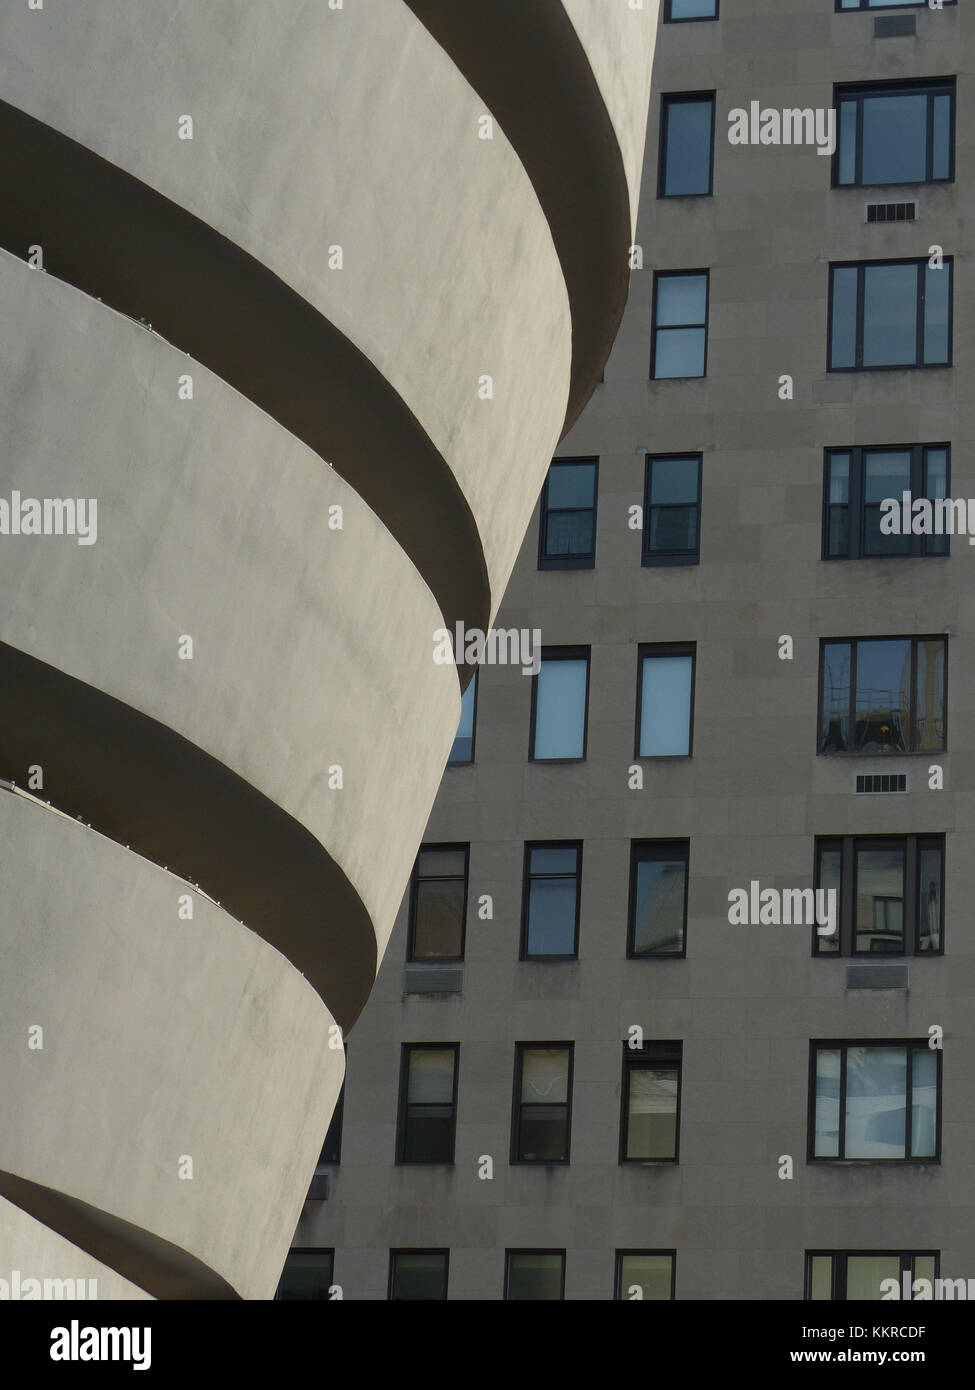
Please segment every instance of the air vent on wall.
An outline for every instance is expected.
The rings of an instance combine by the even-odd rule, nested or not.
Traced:
[[[879,965],[858,964],[846,966],[846,990],[879,990],[905,990],[909,988],[909,966],[905,963]]]
[[[894,203],[874,203],[866,205],[866,223],[912,222],[917,220],[918,206],[916,201]]]
[[[905,772],[897,774],[858,774],[855,778],[855,793],[860,794],[908,792],[908,776]]]
[[[442,966],[435,966],[420,964],[409,964],[404,968],[403,985],[403,994],[463,993],[464,969],[463,964],[450,964]]]
[[[895,15],[893,16],[877,16],[874,20],[874,38],[889,37],[915,36],[917,32],[916,15]]]

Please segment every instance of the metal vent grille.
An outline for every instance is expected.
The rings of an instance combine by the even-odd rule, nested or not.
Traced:
[[[455,964],[440,966],[431,966],[419,964],[412,964],[405,967],[403,981],[403,993],[408,994],[447,993],[459,993],[463,992],[464,974],[464,964]]]
[[[877,16],[874,21],[874,38],[886,37],[915,36],[917,32],[916,15],[894,15],[892,16]]]
[[[866,223],[912,222],[917,220],[918,206],[916,201],[896,203],[875,203],[866,205]]]
[[[907,773],[888,774],[858,774],[855,778],[855,794],[903,793],[908,791],[908,777]]]
[[[846,971],[846,990],[906,990],[909,986],[909,965],[904,963],[879,965],[865,964],[848,965]]]

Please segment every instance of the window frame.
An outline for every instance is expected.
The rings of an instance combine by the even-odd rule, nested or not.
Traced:
[[[638,643],[637,662],[637,680],[634,759],[652,762],[674,761],[693,756],[694,730],[694,715],[696,692],[696,660],[697,642],[693,641],[672,643]],[[691,672],[689,697],[688,746],[686,753],[664,754],[641,753],[640,747],[642,712],[644,660],[655,655],[662,656],[691,656]]]
[[[927,756],[948,751],[948,727],[949,633],[910,634],[898,633],[887,635],[851,636],[834,636],[820,638],[816,740],[817,756],[842,759],[847,758],[910,757]],[[917,749],[913,748],[891,752],[864,752],[854,748],[843,751],[825,751],[822,747],[824,703],[825,694],[824,685],[826,648],[832,644],[849,643],[851,647],[850,704],[848,711],[851,738],[855,741],[858,644],[874,641],[907,641],[911,643],[911,685],[908,723],[913,741],[917,723],[917,657],[919,643],[938,640],[944,644],[944,707],[942,716],[943,740],[940,748]]]
[[[548,840],[544,841],[526,841],[524,848],[521,928],[519,960],[544,963],[549,962],[554,963],[578,960],[583,852],[583,840]],[[530,954],[528,950],[531,884],[533,879],[566,878],[567,874],[531,874],[531,852],[537,849],[574,849],[576,853],[575,886],[575,907],[573,949],[572,953],[546,954]]]
[[[439,1247],[396,1247],[389,1250],[387,1293],[387,1301],[448,1301],[449,1289],[449,1248]],[[415,1300],[394,1298],[394,1290],[396,1270],[398,1258],[403,1255],[440,1255],[444,1258],[443,1281],[443,1298],[436,1300]]]
[[[713,195],[715,143],[716,89],[702,91],[661,93],[659,122],[657,199],[709,197]],[[667,142],[671,107],[682,104],[701,103],[706,100],[710,103],[711,110],[707,189],[689,193],[670,193],[666,192],[667,170]]]
[[[836,112],[836,148],[831,160],[831,188],[859,190],[887,187],[915,187],[953,183],[955,179],[956,82],[954,77],[923,79],[887,80],[878,82],[834,84],[833,108]],[[863,143],[863,104],[869,97],[895,93],[925,95],[929,98],[926,122],[926,178],[919,180],[901,180],[865,183],[862,177]],[[937,95],[949,95],[951,100],[948,156],[949,174],[943,178],[929,177],[934,157],[933,98]],[[842,133],[840,104],[844,101],[856,101],[854,169],[854,180],[848,183],[839,183],[840,149]]]
[[[574,1043],[561,1039],[551,1040],[538,1040],[515,1043],[515,1057],[509,1166],[544,1167],[568,1167],[571,1161],[572,1110],[574,1069]],[[524,1104],[522,1097],[523,1064],[526,1051],[532,1049],[556,1049],[568,1050],[567,1089],[567,1099],[565,1105],[565,1159],[528,1159],[518,1156],[522,1146],[522,1111]],[[527,1102],[527,1104],[546,1104],[546,1102]]]
[[[679,1165],[683,1068],[683,1043],[679,1040],[646,1040],[640,1048],[630,1048],[627,1040],[623,1044],[618,1164],[622,1166],[659,1167],[675,1167]],[[630,1077],[631,1070],[640,1070],[653,1063],[663,1066],[675,1065],[677,1073],[677,1090],[675,1116],[674,1153],[672,1157],[628,1157],[626,1153],[629,1122]]]
[[[946,454],[946,496],[950,496],[951,482],[951,444],[946,442],[852,446],[829,446],[824,449],[821,559],[830,562],[842,562],[850,560],[870,560],[945,559],[950,557],[951,534],[943,536],[947,546],[943,552],[928,551],[928,542],[936,537],[926,535],[910,536],[910,551],[901,554],[893,553],[873,555],[864,553],[863,546],[865,526],[865,466],[867,457],[872,453],[911,452],[910,487],[912,500],[928,496],[925,487],[928,451],[943,449]],[[829,494],[831,460],[835,455],[850,455],[849,513],[850,525],[848,529],[849,553],[845,555],[829,554],[830,505]]]
[[[677,1249],[616,1248],[615,1256],[614,1301],[675,1301],[676,1295],[676,1271]],[[624,1257],[629,1255],[646,1256],[657,1256],[670,1257],[670,1293],[669,1300],[632,1300],[624,1298],[622,1284],[623,1275],[622,1266]]]
[[[591,671],[591,646],[549,646],[541,648],[539,656],[539,671],[532,675],[530,721],[530,732],[528,762],[546,765],[573,764],[585,762],[587,758]],[[581,756],[551,758],[535,757],[538,686],[542,664],[548,660],[584,660],[586,664],[582,751]]]
[[[466,928],[469,899],[470,857],[470,842],[432,842],[420,844],[411,877],[407,932],[407,950],[406,963],[411,964],[455,964],[464,962],[466,946]],[[460,954],[456,956],[416,956],[415,944],[416,918],[420,881],[454,882],[456,876],[424,876],[419,873],[420,857],[424,852],[455,851],[464,850],[464,887],[460,929]]]
[[[924,362],[924,326],[926,279],[929,257],[901,257],[843,261],[830,261],[828,271],[826,369],[828,373],[879,372],[945,369],[953,365],[954,276],[953,271],[954,255],[943,257],[942,269],[948,272],[947,358],[942,362]],[[877,266],[893,267],[899,265],[917,267],[915,361],[889,364],[865,365],[863,361],[865,270]],[[847,366],[832,366],[834,326],[834,272],[838,269],[857,269],[854,350],[854,364]]]
[[[626,956],[627,960],[651,961],[685,959],[687,952],[690,837],[671,837],[654,839],[635,839],[630,841],[630,864]],[[670,854],[665,856],[664,847],[683,847],[684,887],[682,929],[682,947],[680,951],[635,952],[638,870],[642,862],[661,862],[665,858],[680,857]],[[650,853],[640,853],[655,848],[661,848],[660,856]]]
[[[703,471],[703,452],[693,452],[649,453],[645,454],[643,520],[643,532],[641,540],[641,563],[643,567],[664,567],[700,564],[702,515]],[[697,545],[694,551],[670,551],[650,549],[651,526],[650,522],[652,510],[682,507],[688,507],[689,503],[666,503],[653,505],[651,501],[653,464],[657,462],[694,460],[697,465]]]
[[[719,19],[719,10],[720,0],[713,0],[714,6],[714,14],[705,16],[694,16],[674,17],[672,13],[673,0],[665,0],[664,6],[663,23],[680,23],[713,22]]]
[[[650,379],[654,381],[697,381],[706,379],[707,375],[709,340],[710,294],[710,268],[697,268],[693,269],[656,270],[654,274],[651,309],[651,344]],[[704,328],[703,370],[700,375],[680,377],[660,377],[656,376],[657,354],[657,335],[660,327],[657,323],[658,295],[659,283],[661,279],[680,277],[688,277],[703,276],[705,281],[704,323],[671,324],[663,325],[664,329],[685,328]]]
[[[561,1269],[560,1295],[558,1301],[565,1301],[566,1248],[538,1247],[505,1247],[505,1265],[503,1295],[502,1301],[526,1301],[524,1300],[510,1300],[510,1287],[511,1255],[554,1255],[560,1257]],[[555,1300],[531,1300],[535,1301],[557,1301]]]
[[[599,474],[599,456],[579,456],[575,457],[560,457],[552,459],[543,485],[540,500],[538,557],[537,570],[578,570],[595,568]],[[548,518],[552,510],[548,505],[549,482],[552,468],[561,465],[589,464],[593,465],[593,502],[591,508],[555,508],[556,512],[592,510],[592,550],[584,555],[548,556],[545,551],[548,535]]]
[[[889,960],[904,961],[939,957],[945,955],[947,855],[945,833],[859,834],[835,836],[816,836],[814,842],[814,892],[820,885],[821,853],[830,850],[840,852],[840,890],[838,908],[837,951],[821,950],[822,939],[813,925],[812,930],[812,955],[818,959],[837,959],[882,962]],[[887,952],[862,951],[855,948],[857,887],[856,878],[857,850],[902,846],[904,854],[904,895],[903,900],[904,950]],[[936,845],[941,851],[939,948],[935,950],[919,950],[920,915],[918,898],[920,890],[920,856],[923,849]]]
[[[452,1167],[455,1162],[460,1042],[403,1042],[401,1046],[400,1071],[394,1166],[417,1167]],[[403,1155],[405,1151],[409,1113],[408,1091],[411,1053],[416,1052],[449,1050],[454,1053],[452,1085],[449,1158],[423,1159],[406,1159]]]
[[[805,1263],[803,1297],[804,1301],[847,1301],[846,1296],[848,1272],[846,1263],[849,1257],[872,1257],[897,1256],[900,1261],[900,1287],[903,1287],[903,1275],[906,1271],[911,1273],[912,1296],[914,1282],[917,1277],[914,1262],[919,1258],[934,1258],[935,1278],[940,1278],[940,1250],[908,1250],[846,1249],[813,1249],[805,1251]],[[812,1300],[812,1260],[818,1257],[828,1257],[832,1259],[831,1278],[830,1300]],[[842,1261],[842,1269],[838,1267],[838,1261]]]
[[[910,1166],[936,1166],[941,1164],[943,1082],[943,1052],[941,1048],[929,1048],[930,1038],[881,1038],[814,1039],[810,1041],[807,1123],[807,1162],[814,1165],[865,1166],[887,1168]],[[846,1127],[847,1057],[849,1048],[904,1048],[906,1053],[904,1110],[905,1114],[905,1158],[858,1157],[845,1157]],[[928,1156],[914,1156],[909,1153],[913,1115],[913,1068],[912,1051],[922,1049],[934,1053],[936,1064],[935,1152]],[[816,1061],[818,1050],[840,1050],[840,1081],[838,1099],[838,1155],[815,1155],[816,1128],[815,1121],[816,1099]]]
[[[471,766],[475,762],[476,750],[477,710],[479,694],[479,667],[475,666],[467,689],[473,688],[473,703],[471,729],[471,749],[469,758],[453,758],[451,754],[458,737],[456,732],[448,758],[446,768]],[[462,699],[466,693],[466,689],[462,694]]]

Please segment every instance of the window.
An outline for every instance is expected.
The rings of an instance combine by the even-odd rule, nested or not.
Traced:
[[[573,1046],[568,1043],[525,1043],[516,1045],[515,1090],[511,1159],[512,1163],[569,1163],[570,1107]]]
[[[866,1042],[815,1042],[811,1044],[811,1071],[810,1160],[827,1159],[902,1162],[939,1162],[941,1050],[929,1048],[927,1038],[918,1041]]]
[[[447,1299],[447,1287],[449,1250],[412,1250],[391,1250],[390,1255],[389,1286],[389,1299],[393,1301],[442,1301]]]
[[[835,891],[839,911],[838,930],[834,936],[814,934],[814,953],[821,955],[887,955],[934,954],[943,952],[944,926],[944,836],[898,836],[823,838],[816,839],[816,889]]]
[[[708,271],[658,272],[655,278],[653,312],[653,351],[650,376],[655,379],[704,377],[705,373],[707,336]]]
[[[939,1252],[841,1251],[808,1251],[806,1257],[805,1299],[810,1300],[880,1301],[893,1292],[889,1284],[884,1289],[883,1281],[892,1279],[896,1282],[897,1294],[902,1298],[906,1287],[913,1292],[915,1279],[925,1279],[932,1285],[938,1276]],[[925,1292],[926,1299],[933,1296],[933,1289]]]
[[[539,672],[533,677],[531,731],[529,757],[533,760],[580,760],[585,759],[589,672],[589,648],[584,648],[542,649]]]
[[[675,1280],[675,1251],[616,1250],[616,1265],[615,1298],[623,1301],[645,1300],[662,1301],[673,1300]]]
[[[330,1249],[293,1249],[289,1251],[274,1299],[283,1301],[316,1300],[322,1301],[329,1300],[333,1279],[334,1250]]]
[[[553,460],[542,491],[538,569],[590,568],[594,567],[598,461],[594,459]]]
[[[940,268],[934,268],[925,260],[868,262],[857,264],[833,264],[830,268],[829,319],[829,371],[949,365],[951,361],[951,341],[952,259],[947,257]]]
[[[694,644],[660,644],[639,647],[637,707],[636,757],[673,757],[690,755],[692,745],[692,719],[695,655]]]
[[[665,0],[664,23],[700,20],[710,20],[718,18],[718,6],[719,0]]]
[[[509,1250],[506,1253],[505,1300],[543,1300],[558,1301],[564,1299],[565,1250]]]
[[[477,673],[476,669],[462,697],[461,712],[457,731],[448,758],[448,764],[464,764],[474,762],[474,737],[476,714],[477,686]]]
[[[946,675],[947,639],[943,636],[830,639],[821,642],[819,753],[828,754],[884,755],[945,750],[946,745]]]
[[[900,508],[904,492],[910,492],[912,500],[927,499],[933,503],[950,495],[950,448],[947,444],[828,449],[825,455],[823,533],[823,559],[940,556],[949,554],[949,529],[955,516],[949,503],[929,508],[931,521],[912,510],[910,521],[926,528],[932,534],[906,535],[891,533],[890,508],[881,510],[883,503],[892,498]],[[900,530],[899,513],[893,514]]]
[[[702,454],[647,456],[645,482],[643,548],[642,562],[644,566],[698,564],[700,527]]]
[[[521,959],[572,959],[577,957],[582,848],[581,843],[548,842],[526,844]]]
[[[635,1049],[623,1043],[622,1117],[620,1162],[677,1162],[680,1077],[682,1046],[681,1042],[654,1042]]]
[[[452,1164],[454,1156],[458,1044],[404,1045],[402,1055],[397,1153],[397,1163],[423,1163]]]
[[[714,92],[663,95],[661,108],[658,197],[712,194],[713,167]]]
[[[838,123],[837,146],[833,161],[833,186],[861,186],[948,181],[953,180],[954,80],[925,83],[878,83],[860,87],[837,87],[834,100]]]
[[[432,961],[443,962],[463,960],[467,899],[469,844],[442,844],[422,847],[418,854],[411,887],[408,959],[413,962]]]
[[[835,9],[839,11],[885,9],[927,6],[927,0],[835,0]],[[946,6],[955,4],[957,0],[942,0]]]
[[[630,885],[627,958],[683,956],[685,952],[689,840],[661,840],[657,841],[634,841],[631,846]]]
[[[345,1083],[343,1082],[322,1148],[318,1162],[319,1166],[340,1163]],[[346,1048],[346,1068],[348,1064],[347,1052]]]

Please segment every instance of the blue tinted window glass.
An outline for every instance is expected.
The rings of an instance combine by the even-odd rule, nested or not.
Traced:
[[[927,127],[928,95],[919,93],[891,93],[867,97],[863,101],[862,164],[862,183],[875,184],[925,181],[927,165]]]
[[[663,655],[643,657],[640,735],[640,756],[679,756],[689,754],[690,735],[692,659],[690,655]]]
[[[586,686],[587,663],[584,658],[542,660],[537,678],[534,746],[533,754],[536,759],[561,758],[582,758],[584,750]]]
[[[940,270],[927,265],[925,269],[924,348],[924,363],[929,364],[947,363],[949,356],[949,310],[951,275],[951,263],[945,262]]]
[[[711,171],[711,137],[713,104],[711,99],[697,101],[667,101],[664,108],[665,136],[663,193],[668,196],[710,193]]]
[[[851,367],[855,366],[856,331],[857,270],[854,266],[832,268],[832,281],[831,359],[830,364],[833,368]]]
[[[916,364],[918,267],[912,264],[870,265],[864,267],[863,366],[910,365]]]

